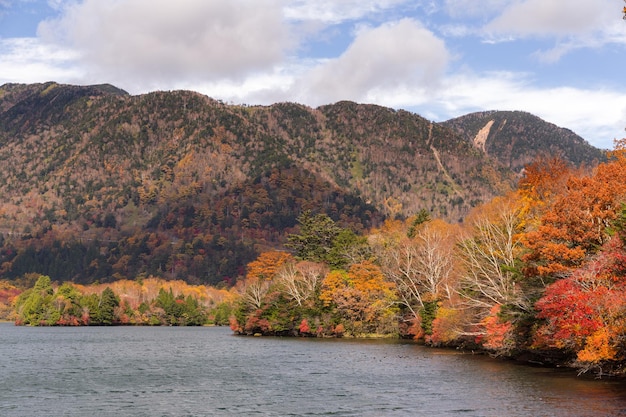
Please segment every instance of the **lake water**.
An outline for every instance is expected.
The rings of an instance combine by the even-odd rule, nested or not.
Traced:
[[[68,416],[420,416],[626,416],[626,383],[613,381],[579,379],[569,372],[523,366],[476,355],[460,354],[456,351],[432,349],[397,341],[372,341],[237,337],[226,328],[119,327],[44,328],[17,327],[0,323],[0,417],[31,416],[39,417]]]

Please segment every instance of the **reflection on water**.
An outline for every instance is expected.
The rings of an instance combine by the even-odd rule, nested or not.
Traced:
[[[235,337],[225,328],[29,328],[0,324],[0,416],[232,416],[247,415],[270,416],[537,416],[626,416],[626,386],[623,382],[577,378],[572,372],[523,366],[476,355],[467,355],[451,350],[437,350],[397,341],[366,341]]]

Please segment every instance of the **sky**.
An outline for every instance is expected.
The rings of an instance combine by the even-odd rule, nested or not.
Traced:
[[[196,91],[231,104],[265,105],[288,101],[315,107],[346,100],[404,109],[437,122],[482,110],[518,110],[530,112],[556,125],[570,129],[598,148],[613,149],[613,140],[626,136],[626,24],[622,17],[623,0],[176,0],[0,0],[0,84],[54,82],[83,85],[110,83],[133,94],[183,89]]]

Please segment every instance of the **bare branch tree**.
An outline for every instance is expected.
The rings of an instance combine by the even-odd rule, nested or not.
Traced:
[[[470,236],[462,238],[459,243],[460,253],[465,265],[464,271],[461,278],[460,294],[464,299],[469,307],[477,308],[486,316],[492,307],[496,305],[512,305],[523,311],[529,311],[530,305],[528,301],[516,280],[518,276],[516,268],[516,263],[521,246],[521,242],[518,236],[518,226],[520,221],[517,208],[513,203],[507,204],[503,201],[495,215],[485,215],[476,219]]]
[[[431,221],[423,224],[412,233],[412,239],[405,235],[398,235],[395,239],[372,241],[372,245],[377,253],[382,269],[388,280],[395,283],[400,303],[406,307],[414,317],[418,317],[420,309],[424,307],[426,302],[435,300],[440,297],[450,298],[454,292],[449,283],[454,264],[453,260],[452,237],[450,226],[440,221]]]
[[[308,299],[314,295],[324,277],[328,272],[328,268],[323,264],[306,261],[297,263],[293,262],[285,263],[277,273],[277,282],[286,294],[300,306]]]
[[[264,296],[268,293],[271,284],[271,280],[256,277],[252,277],[238,282],[236,288],[237,293],[239,293],[243,301],[250,307],[260,310]]]

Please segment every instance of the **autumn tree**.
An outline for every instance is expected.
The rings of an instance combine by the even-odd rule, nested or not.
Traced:
[[[524,227],[527,229],[532,229],[537,227],[540,219],[556,198],[566,190],[568,180],[571,176],[575,175],[575,171],[562,159],[558,157],[542,157],[525,167],[523,176],[518,184],[517,194],[520,196],[520,214],[524,221]]]
[[[347,272],[336,270],[331,272],[323,279],[320,299],[325,305],[335,307],[340,316],[343,324],[352,334],[382,333],[386,334],[398,332],[394,320],[396,312],[394,307],[397,303],[393,283],[387,281],[379,267],[368,261],[357,264],[353,264]]]
[[[262,252],[256,260],[248,264],[246,276],[244,280],[237,283],[237,288],[242,297],[243,302],[250,308],[259,309],[273,281],[283,264],[292,258],[290,253],[279,251]]]
[[[571,176],[567,182],[567,189],[556,197],[541,219],[541,223],[536,231],[529,232],[524,241],[529,252],[525,257],[527,275],[538,277],[547,283],[566,276],[579,267],[609,239],[608,228],[616,218],[620,203],[626,199],[626,183],[623,176],[626,171],[626,149],[623,140],[616,142],[616,149],[609,154],[609,161],[598,166],[591,176]]]
[[[574,271],[571,275],[548,286],[543,297],[536,304],[538,318],[544,320],[534,336],[534,347],[560,349],[575,356],[581,368],[600,367],[609,362],[623,359],[626,352],[623,341],[626,336],[626,249],[624,243],[626,236],[626,208],[622,207],[618,218],[613,224],[613,234],[594,257],[582,267]]]
[[[307,261],[296,262],[291,261],[284,263],[277,273],[276,281],[281,290],[300,307],[304,305],[307,301],[311,301],[320,289],[321,282],[328,272],[328,267],[324,264]]]
[[[13,318],[13,311],[14,313],[13,305],[23,290],[16,286],[16,282],[11,282],[4,280],[0,280],[0,320],[5,320]]]
[[[490,310],[495,305],[502,305],[525,311],[529,309],[528,301],[521,288],[521,275],[519,269],[520,265],[519,261],[522,249],[520,230],[520,219],[518,201],[512,196],[498,197],[480,208],[471,219],[471,227],[469,234],[460,239],[459,244],[460,254],[465,266],[461,282],[461,288],[462,294],[468,305],[479,309],[484,312]]]
[[[459,293],[466,307],[468,321],[466,334],[478,336],[476,340],[482,342],[485,347],[490,347],[502,354],[515,344],[511,340],[513,324],[531,312],[532,308],[520,269],[520,258],[523,249],[520,232],[521,219],[519,202],[513,194],[505,197],[499,197],[480,207],[469,217],[470,230],[458,241],[459,255],[464,265],[459,284]],[[490,338],[499,340],[499,343],[488,342]]]
[[[431,324],[440,300],[450,299],[454,292],[450,277],[454,266],[453,250],[455,238],[454,227],[441,220],[430,220],[423,213],[403,223],[397,222],[394,227],[391,222],[374,233],[370,240],[386,278],[394,283],[400,304],[410,312],[411,320],[418,320],[426,335],[431,333]]]

